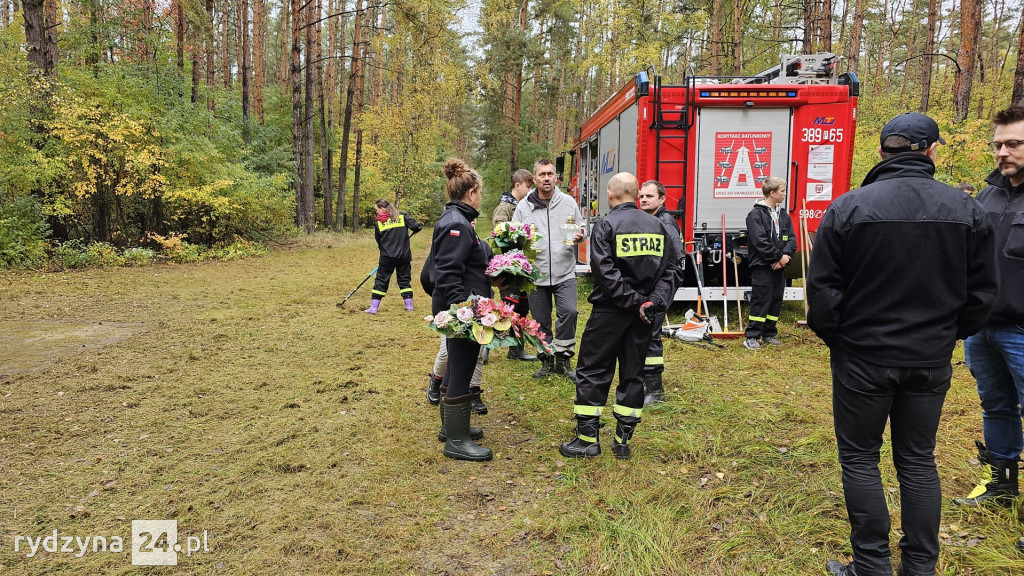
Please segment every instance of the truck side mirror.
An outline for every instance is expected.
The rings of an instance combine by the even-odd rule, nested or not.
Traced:
[[[562,181],[564,173],[565,165],[565,155],[563,154],[556,157],[555,162],[555,166],[556,176],[558,181]]]

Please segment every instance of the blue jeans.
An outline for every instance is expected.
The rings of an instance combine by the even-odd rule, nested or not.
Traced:
[[[966,362],[972,374],[975,378],[983,412],[983,433],[986,446],[996,459],[1018,460],[1024,446],[1024,433],[1021,420],[1024,415],[1024,325],[990,323],[982,331],[966,340],[964,345]]]
[[[903,536],[899,542],[904,567],[914,574],[933,574],[939,551],[938,533],[940,520],[941,492],[934,456],[935,440],[945,395],[949,388],[952,371],[950,364],[937,368],[886,367],[867,362],[834,347],[831,357],[834,421],[846,504],[850,522],[854,564],[858,576],[892,575],[889,539],[891,522],[878,464],[887,419],[891,426],[892,455],[899,485]]]

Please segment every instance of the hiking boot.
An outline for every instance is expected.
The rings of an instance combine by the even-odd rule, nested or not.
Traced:
[[[444,413],[445,427],[447,438],[444,446],[443,453],[447,458],[480,462],[492,460],[493,454],[490,449],[477,445],[470,436],[470,430],[471,404],[472,396],[467,394],[463,396],[454,398],[444,398],[441,407]]]
[[[662,379],[662,373],[645,374],[644,379],[644,387],[645,391],[644,404],[645,407],[652,404],[664,402],[664,389]]]
[[[988,471],[990,476],[990,481],[980,484],[966,497],[952,499],[955,505],[971,507],[977,507],[989,501],[1009,507],[1019,493],[1018,482],[1018,461],[996,459],[987,449],[982,442],[974,440],[979,452],[978,459]]]
[[[581,416],[577,415],[576,437],[572,440],[561,444],[559,451],[561,455],[571,458],[592,458],[600,455],[599,435],[600,421],[598,416]]]
[[[438,405],[441,398],[441,393],[440,389],[443,379],[434,375],[432,372],[428,376],[428,388],[426,392],[426,398],[431,405]]]
[[[559,352],[555,354],[553,371],[557,374],[560,374],[565,376],[574,383],[576,383],[576,374],[570,362],[572,354],[571,352]]]
[[[743,347],[749,349],[753,350],[758,349],[761,347],[757,340],[753,338],[746,338],[743,343]]]
[[[526,352],[523,345],[518,345],[509,347],[507,358],[512,360],[529,361],[534,361],[538,359],[538,356],[531,355]]]
[[[471,387],[470,390],[472,411],[476,414],[482,415],[488,413],[488,407],[482,402],[481,397],[482,391],[480,387]]]
[[[769,337],[761,337],[761,343],[765,345],[779,346],[783,343],[780,339],[774,336]]]
[[[853,562],[846,564],[835,560],[831,560],[826,563],[826,569],[831,576],[857,576]]]
[[[1024,553],[1024,536],[1021,536],[1017,541],[1016,546],[1019,551],[1023,553]]]
[[[541,362],[541,367],[533,374],[533,378],[537,379],[546,377],[554,372],[554,356],[547,354],[541,352],[538,356]]]
[[[445,442],[447,439],[447,433],[445,425],[445,411],[444,411],[443,402],[439,411],[440,413],[440,418],[441,426],[438,433],[437,438],[439,442]],[[483,432],[482,428],[470,426],[469,431],[471,439],[475,441],[481,439],[483,436]],[[444,397],[447,387],[442,386],[440,395]]]
[[[618,419],[616,427],[615,438],[612,447],[612,452],[616,459],[627,460],[631,458],[631,450],[628,443],[634,433],[637,422],[629,423],[628,424]]]

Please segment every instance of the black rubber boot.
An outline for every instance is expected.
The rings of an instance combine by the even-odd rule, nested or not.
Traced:
[[[518,345],[509,347],[507,358],[512,360],[529,361],[534,361],[538,359],[538,357],[527,353],[522,345]]]
[[[452,398],[444,398],[441,404],[444,416],[447,439],[442,453],[447,457],[455,459],[473,461],[490,461],[493,455],[490,449],[477,445],[470,436],[470,425],[472,396],[468,394],[463,396]]]
[[[644,406],[664,402],[664,391],[662,379],[662,373],[645,374],[644,381],[645,393],[644,402]]]
[[[438,441],[443,442],[447,441],[447,433],[445,425],[445,412],[444,412],[443,403],[439,411],[440,413],[441,426],[437,436]],[[470,436],[474,441],[483,438],[483,432],[482,428],[470,426]],[[440,396],[443,397],[446,392],[447,387],[442,386],[440,389]]]
[[[576,382],[576,374],[571,364],[570,359],[573,353],[569,352],[559,352],[555,354],[554,363],[554,372],[566,376],[570,381]]]
[[[572,441],[562,443],[558,451],[564,456],[571,458],[592,458],[600,455],[599,435],[600,421],[599,417],[593,416],[576,416],[577,421],[576,436]]]
[[[1020,552],[1024,553],[1024,536],[1021,536],[1017,541],[1016,547]]]
[[[953,503],[960,506],[977,507],[989,501],[1009,507],[1019,493],[1018,482],[1018,463],[1014,460],[1004,460],[996,459],[986,448],[982,442],[975,440],[979,453],[978,458],[982,465],[990,470],[991,480],[984,484],[980,484],[966,497],[953,499]]]
[[[612,452],[616,459],[627,460],[631,458],[631,450],[628,443],[634,432],[638,422],[626,423],[618,419],[616,427],[615,438],[612,447]]]
[[[554,356],[547,354],[541,352],[538,356],[541,362],[541,367],[533,374],[533,378],[543,378],[548,376],[554,372]]]
[[[826,563],[826,569],[830,576],[857,576],[853,562],[846,564],[835,560],[831,560]]]
[[[482,415],[488,413],[488,408],[483,402],[481,398],[482,391],[480,387],[470,387],[470,394],[472,397],[472,411],[476,414]]]
[[[426,398],[431,405],[438,405],[440,401],[441,395],[440,389],[443,379],[434,375],[432,372],[428,376],[428,387],[426,393]]]

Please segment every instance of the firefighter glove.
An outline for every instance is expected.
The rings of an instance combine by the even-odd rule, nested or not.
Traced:
[[[639,306],[639,314],[642,321],[646,324],[651,324],[655,316],[655,304],[651,301],[646,301]]]

